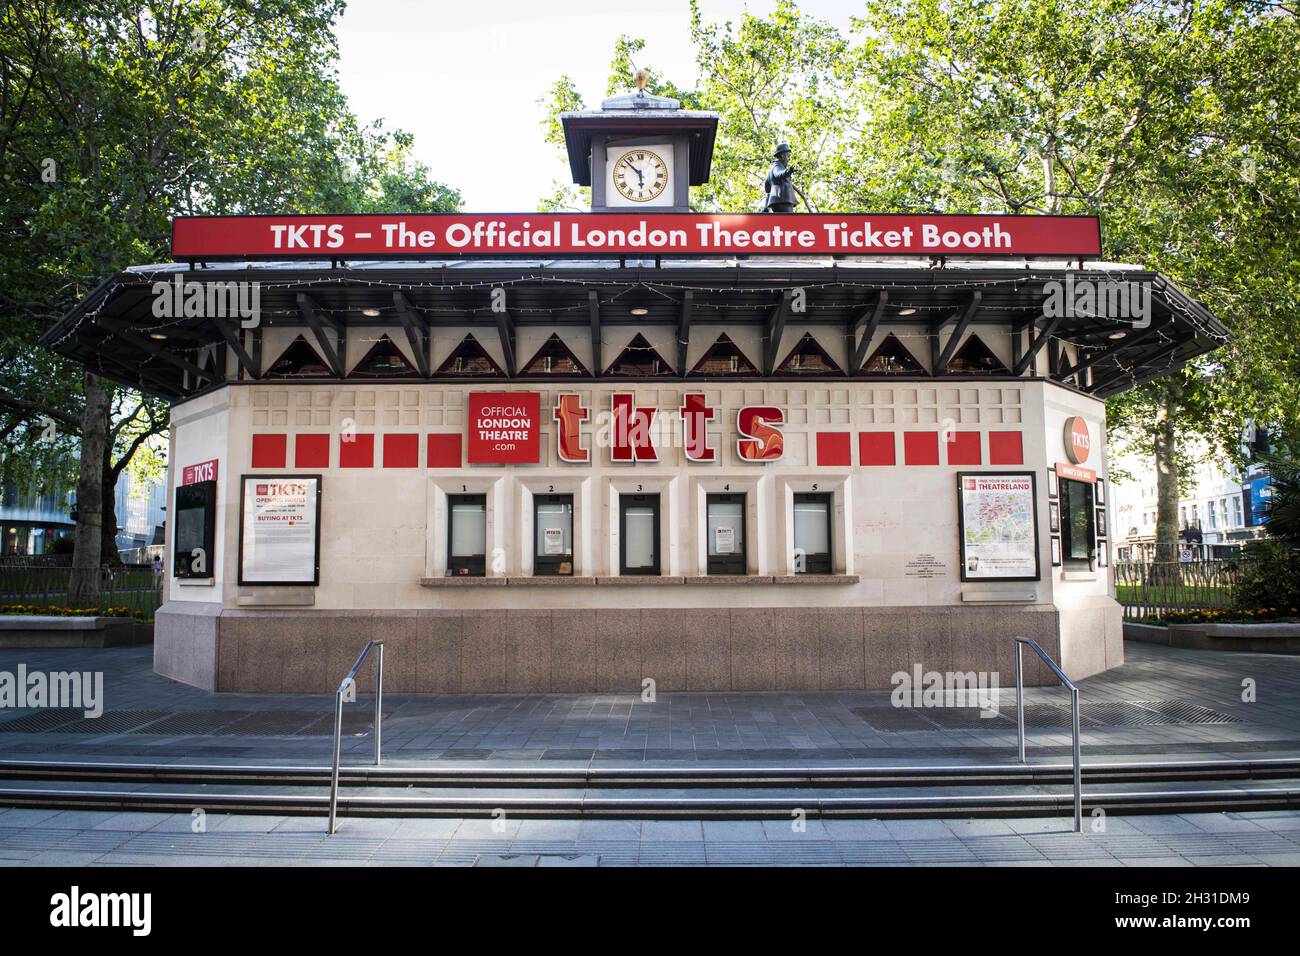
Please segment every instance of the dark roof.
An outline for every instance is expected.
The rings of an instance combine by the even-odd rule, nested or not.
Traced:
[[[515,260],[352,263],[335,268],[328,262],[230,263],[192,270],[180,264],[141,267],[112,276],[42,336],[40,343],[112,380],[178,400],[221,383],[195,373],[203,349],[228,343],[220,321],[209,318],[158,319],[153,316],[154,283],[182,280],[259,282],[263,325],[307,328],[301,306],[306,302],[327,328],[384,330],[395,338],[406,334],[406,323],[464,329],[496,341],[503,328],[523,327],[668,326],[689,336],[691,324],[752,325],[770,329],[786,295],[800,288],[806,297],[806,312],[780,316],[789,328],[839,326],[848,334],[858,333],[873,320],[881,293],[887,298],[878,310],[880,331],[923,325],[934,330],[962,325],[988,339],[993,327],[1011,324],[1040,330],[1053,321],[1053,336],[1080,347],[1079,370],[1059,369],[1061,383],[1102,398],[1166,373],[1227,341],[1228,330],[1201,304],[1158,273],[1094,262],[1073,270],[1067,262],[951,261],[936,268],[914,260],[729,260],[651,260]],[[1151,283],[1151,326],[1142,330],[1115,320],[1081,317],[1051,320],[1042,317],[1045,283],[1068,275]],[[490,309],[490,289],[507,288],[507,321]],[[363,316],[362,309],[379,309],[377,317]],[[429,358],[435,370],[442,358]]]
[[[642,133],[687,133],[692,137],[689,174],[691,186],[701,185],[709,180],[716,130],[720,115],[712,112],[681,110],[601,110],[562,113],[561,118],[573,181],[580,186],[591,186],[590,152],[593,132],[610,132],[622,135],[634,135]]]

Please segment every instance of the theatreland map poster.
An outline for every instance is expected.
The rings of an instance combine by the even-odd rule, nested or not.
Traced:
[[[319,583],[319,545],[320,475],[260,476],[242,477],[239,585],[315,585]]]
[[[1035,482],[1033,473],[962,473],[958,475],[962,581],[996,580],[1036,580],[1040,578],[1035,503]]]

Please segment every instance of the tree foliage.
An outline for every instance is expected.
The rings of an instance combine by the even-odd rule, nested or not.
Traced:
[[[35,345],[36,337],[106,276],[130,265],[166,260],[173,215],[304,212],[453,211],[461,197],[411,158],[411,137],[355,118],[338,86],[333,25],[343,8],[342,0],[56,0],[4,0],[0,7],[0,434],[4,439],[4,476],[28,487],[61,488],[70,484],[85,426],[86,390],[108,386]],[[112,479],[143,449],[156,457],[169,418],[163,405],[114,388],[105,421],[90,424],[106,431],[111,458],[102,466]]]
[[[1255,419],[1291,437],[1300,434],[1300,62],[1300,33],[1294,9],[1277,3],[1208,0],[867,0],[847,33],[806,15],[786,0],[767,17],[745,13],[738,22],[706,23],[693,3],[691,29],[699,73],[694,89],[677,94],[687,106],[721,114],[711,182],[695,190],[693,204],[700,210],[742,212],[755,208],[771,148],[781,139],[792,143],[800,182],[813,210],[1087,214],[1101,215],[1105,257],[1158,269],[1201,300],[1234,332],[1229,345],[1166,380],[1142,385],[1108,403],[1114,448],[1151,456],[1172,412],[1171,473],[1190,472],[1187,449],[1204,437],[1219,458],[1237,456],[1242,424]],[[625,85],[640,43],[621,39],[610,78]],[[551,97],[549,122],[577,96],[569,83],[564,98]]]

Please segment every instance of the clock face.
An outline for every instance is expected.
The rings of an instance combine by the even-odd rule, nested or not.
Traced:
[[[620,156],[613,166],[612,179],[615,190],[626,199],[633,202],[649,202],[660,196],[668,185],[669,165],[656,153],[647,149],[631,149]]]

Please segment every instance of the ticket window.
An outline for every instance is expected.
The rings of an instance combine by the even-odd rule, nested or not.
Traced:
[[[448,571],[453,576],[485,576],[486,528],[486,495],[448,495]]]
[[[794,554],[795,573],[832,574],[832,495],[828,493],[795,493],[793,506]]]
[[[1063,565],[1078,567],[1089,566],[1093,558],[1095,535],[1095,516],[1093,500],[1094,485],[1061,477],[1058,481],[1058,494],[1060,503],[1061,547]]]
[[[619,495],[620,521],[620,573],[626,575],[660,575],[660,502],[659,495]]]
[[[533,563],[535,575],[574,575],[573,529],[573,495],[534,495],[535,554]]]
[[[707,552],[707,573],[711,575],[744,575],[747,571],[745,529],[745,494],[707,494],[706,500]]]

